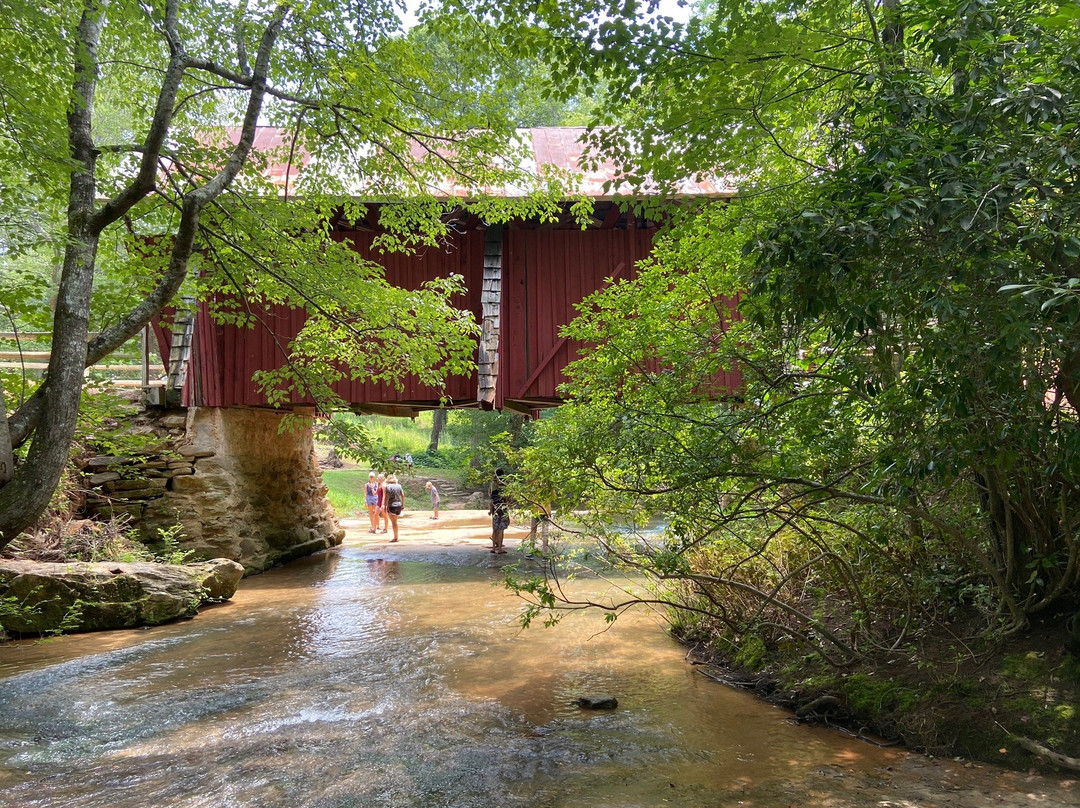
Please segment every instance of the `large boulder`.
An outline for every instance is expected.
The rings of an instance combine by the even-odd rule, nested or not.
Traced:
[[[215,559],[205,562],[175,565],[148,562],[48,563],[0,559],[0,626],[9,633],[38,635],[56,631],[85,631],[155,625],[194,615],[201,604],[207,601],[226,600],[232,596],[245,571],[242,565],[227,559]]]

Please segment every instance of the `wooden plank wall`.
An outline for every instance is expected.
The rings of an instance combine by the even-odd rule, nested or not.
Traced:
[[[447,393],[453,402],[526,409],[559,402],[558,388],[566,379],[562,368],[577,357],[580,346],[559,336],[559,330],[576,315],[575,304],[604,285],[607,278],[631,279],[636,275],[636,264],[650,253],[654,229],[633,226],[625,228],[609,226],[584,231],[572,229],[506,228],[500,240],[489,238],[485,262],[485,230],[470,230],[442,249],[431,248],[415,256],[379,254],[371,245],[376,233],[367,230],[339,231],[335,237],[350,240],[363,256],[384,265],[388,281],[404,288],[417,289],[424,281],[454,272],[464,275],[469,292],[457,304],[472,311],[477,321],[488,325],[480,355],[482,374],[449,379]],[[214,323],[203,307],[199,312],[193,349],[195,367],[189,372],[184,403],[208,406],[263,406],[267,403],[250,378],[255,371],[276,368],[283,364],[288,343],[304,324],[304,311],[281,308],[261,313],[259,326],[250,330]],[[334,389],[345,401],[365,405],[438,406],[439,394],[410,378],[403,379],[403,390],[384,383],[341,382]],[[742,380],[737,370],[703,382],[703,393],[722,397],[738,390]],[[494,249],[501,244],[501,260]]]
[[[386,267],[386,281],[403,288],[418,289],[425,281],[455,273],[463,276],[468,290],[464,297],[455,301],[457,306],[470,310],[479,324],[482,317],[481,296],[483,272],[484,234],[483,230],[471,230],[455,236],[454,240],[441,248],[427,247],[414,257],[400,254],[381,254],[370,245],[376,234],[364,231],[345,234],[364,257]],[[437,404],[439,396],[437,391],[419,384],[413,377],[404,379],[404,389],[400,391],[390,384],[377,384],[353,382],[335,389],[347,401],[358,403],[426,402]],[[475,373],[468,377],[453,377],[448,380],[446,392],[453,402],[472,402],[476,401],[477,379]]]
[[[304,310],[279,307],[256,312],[259,324],[250,329],[215,323],[203,306],[199,312],[192,352],[195,368],[190,372],[184,394],[185,403],[203,406],[265,406],[267,401],[251,379],[255,371],[275,369],[284,363],[289,342],[301,329],[306,317]],[[375,234],[369,231],[350,231],[334,234],[338,239],[350,241],[361,255],[384,265],[388,282],[403,288],[416,289],[425,281],[455,273],[464,275],[469,292],[456,304],[471,310],[479,322],[483,266],[484,232],[473,231],[460,236],[442,249],[429,248],[413,256],[397,254],[381,255],[372,245]],[[364,404],[409,402],[438,403],[439,392],[422,385],[413,377],[406,377],[401,391],[387,383],[377,384],[346,380],[335,386],[335,392],[348,402]],[[454,401],[475,401],[477,379],[473,377],[451,377],[446,391]],[[294,404],[312,404],[310,398]]]
[[[559,339],[559,330],[576,315],[575,305],[592,292],[604,286],[605,279],[615,274],[626,279],[634,277],[637,262],[646,257],[651,249],[653,229],[630,229],[550,230],[513,230],[508,233],[504,250],[503,315],[502,328],[504,334],[500,380],[501,402],[554,403],[558,400],[558,386],[567,380],[561,369],[576,357],[580,345]]]

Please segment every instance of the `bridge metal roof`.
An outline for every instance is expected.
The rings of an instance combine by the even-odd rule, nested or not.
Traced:
[[[526,177],[540,177],[548,167],[577,175],[571,194],[596,199],[611,199],[615,197],[683,197],[724,198],[734,196],[737,189],[728,177],[704,177],[683,179],[666,188],[656,186],[642,191],[622,182],[614,164],[608,161],[592,166],[583,165],[585,154],[584,136],[587,130],[583,127],[536,127],[518,130],[519,167]],[[295,192],[295,186],[303,171],[315,158],[294,142],[292,131],[274,127],[258,127],[252,148],[268,157],[267,176],[282,194]],[[476,189],[457,182],[442,182],[434,189],[436,194],[451,198],[466,198],[476,195]],[[531,189],[524,184],[483,188],[485,194],[512,198],[525,196]],[[340,176],[358,199],[370,196],[359,182],[351,182],[348,176]],[[239,128],[230,128],[225,131],[228,139],[235,143],[239,137]],[[426,150],[418,145],[413,148],[414,157],[421,157]],[[336,173],[346,175],[348,169],[340,168]]]
[[[581,176],[578,191],[591,198],[610,198],[616,195],[630,195],[633,191],[628,184],[619,182],[620,178],[613,163],[609,160],[590,168],[582,167],[585,150],[583,139],[587,130],[583,127],[539,127],[518,131],[527,142],[531,144],[532,164],[525,167],[534,172],[540,171],[542,166],[551,166],[563,170],[579,172]],[[674,187],[666,189],[657,187],[646,193],[651,196],[673,195],[678,196],[725,197],[735,195],[735,187],[723,178],[711,177],[700,179],[684,179],[677,182]],[[643,193],[638,190],[635,195]]]

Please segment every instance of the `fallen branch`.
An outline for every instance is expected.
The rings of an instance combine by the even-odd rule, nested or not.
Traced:
[[[1012,735],[1013,740],[1022,748],[1031,753],[1045,758],[1057,766],[1074,771],[1080,771],[1080,758],[1070,757],[1054,751],[1033,740],[1024,737]]]
[[[891,741],[879,741],[864,734],[867,728],[861,727],[857,733],[840,726],[829,724],[830,728],[840,732],[854,739],[868,743],[881,748],[888,748],[900,745],[902,742],[899,738]]]
[[[702,668],[695,668],[697,672],[703,675],[707,678],[718,683],[733,687],[751,689],[756,686],[757,682],[752,680],[739,680],[716,674]],[[709,664],[707,663],[693,663],[696,664]]]
[[[1070,757],[1054,751],[1043,745],[1031,739],[1013,734],[998,723],[999,727],[1024,750],[1030,753],[1044,758],[1056,765],[1072,771],[1080,771],[1080,758]]]

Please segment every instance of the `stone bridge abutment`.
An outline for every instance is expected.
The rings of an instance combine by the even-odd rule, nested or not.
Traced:
[[[229,558],[242,564],[248,574],[340,544],[344,535],[330,506],[315,455],[312,432],[313,409],[294,409],[288,426],[283,428],[284,411],[243,407],[194,407],[164,411],[146,411],[140,416],[141,428],[163,438],[155,453],[137,457],[94,457],[84,471],[90,491],[86,508],[93,515],[110,516],[126,514],[147,544],[153,548],[178,525],[177,544],[203,558]]]

